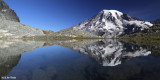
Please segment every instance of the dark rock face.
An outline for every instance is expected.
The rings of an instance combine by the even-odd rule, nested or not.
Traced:
[[[0,18],[2,19],[9,20],[13,21],[20,22],[19,18],[15,12],[13,11],[15,10],[11,10],[7,4],[2,0],[0,0]]]

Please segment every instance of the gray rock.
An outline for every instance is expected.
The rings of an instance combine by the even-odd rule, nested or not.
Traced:
[[[43,31],[39,29],[37,29],[27,25],[21,24],[18,17],[14,11],[10,9],[8,5],[2,0],[0,0],[0,38],[20,38],[33,36],[44,35]]]
[[[43,31],[39,29],[34,28],[30,26],[22,24],[21,23],[8,20],[4,20],[0,19],[0,38],[20,38],[34,36],[43,35]]]
[[[17,22],[20,22],[19,18],[15,12],[13,11],[15,10],[10,9],[8,5],[2,0],[0,0],[0,19],[9,20]]]

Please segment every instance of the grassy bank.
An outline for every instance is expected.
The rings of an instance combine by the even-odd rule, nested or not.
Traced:
[[[91,37],[79,36],[75,37],[61,36],[35,36],[33,37],[23,37],[23,39],[30,39],[34,40],[32,39],[37,40],[66,40],[75,39],[79,40],[84,39],[105,39],[102,37]]]

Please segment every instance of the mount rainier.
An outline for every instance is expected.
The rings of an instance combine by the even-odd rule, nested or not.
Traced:
[[[95,35],[104,37],[108,38],[112,38],[121,36],[129,34],[132,34],[148,28],[152,26],[153,24],[149,22],[141,20],[140,19],[128,16],[128,15],[116,10],[104,10],[102,11],[95,16],[77,25],[73,26],[70,28],[68,29],[77,30],[77,29],[81,30],[95,34]]]

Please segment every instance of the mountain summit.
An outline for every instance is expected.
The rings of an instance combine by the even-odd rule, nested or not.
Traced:
[[[135,33],[150,27],[154,24],[152,24],[149,22],[141,20],[140,19],[128,16],[128,15],[116,10],[104,10],[100,12],[95,16],[79,24],[72,27],[74,29],[78,29],[86,31],[92,33],[96,35],[105,37],[110,38],[117,37],[129,34]]]
[[[2,0],[0,0],[0,19],[1,19],[5,20],[3,19],[8,20],[15,21],[16,22],[20,22],[19,18],[14,11],[15,10],[10,9],[8,5]]]

